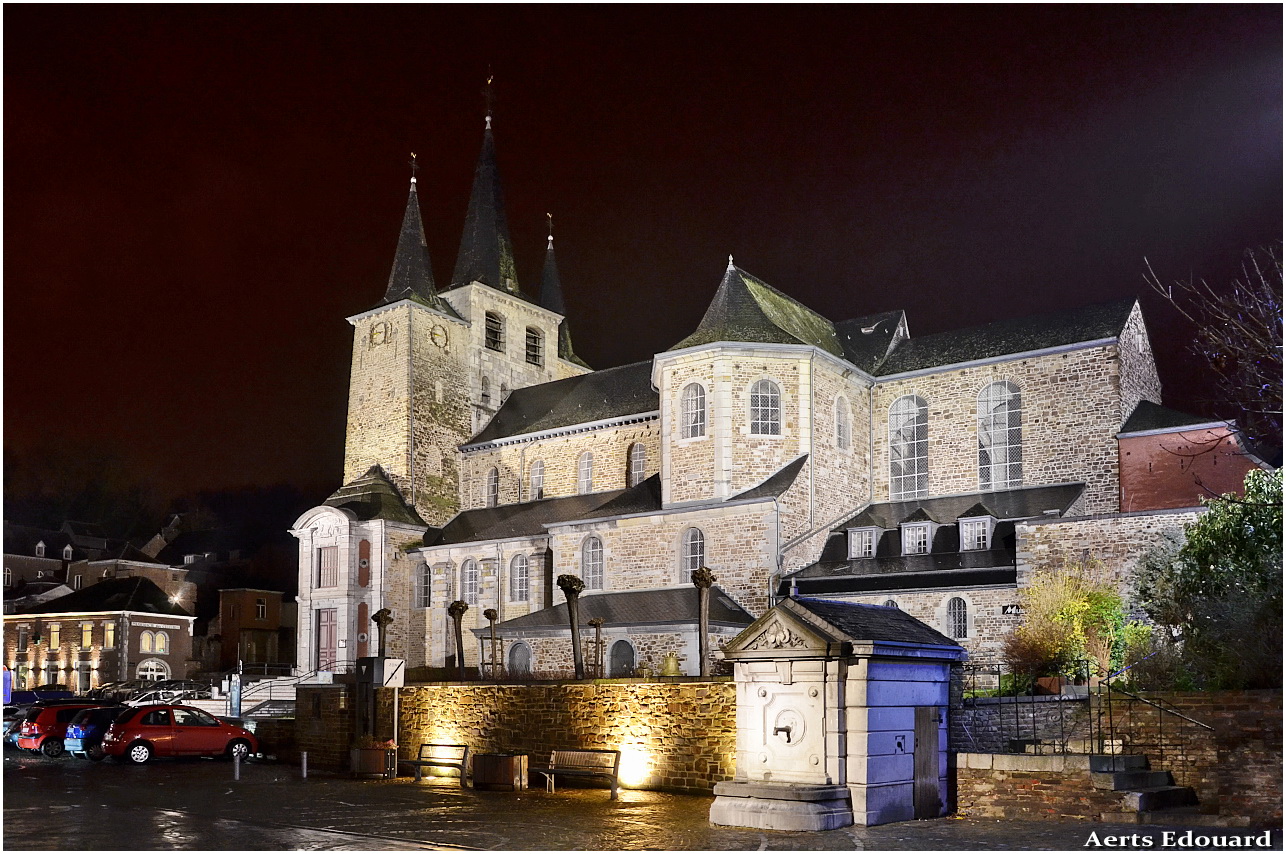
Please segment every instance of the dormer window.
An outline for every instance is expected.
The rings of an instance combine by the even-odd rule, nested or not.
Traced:
[[[988,550],[991,546],[991,537],[995,520],[991,517],[979,517],[959,520],[960,544],[960,551]]]
[[[879,529],[875,528],[849,529],[849,559],[875,558],[878,539]]]
[[[925,523],[902,524],[902,550],[904,555],[928,554],[930,550],[931,534],[931,523]]]
[[[45,543],[42,541],[36,544],[35,549],[35,557],[45,557],[46,548]]]
[[[73,547],[70,545],[66,545],[63,551],[63,560],[72,560],[73,556]]]

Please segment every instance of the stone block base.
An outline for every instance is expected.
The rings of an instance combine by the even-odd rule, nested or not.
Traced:
[[[789,831],[813,831],[834,829],[853,825],[853,814],[847,787],[775,783],[731,782],[719,782],[715,787],[715,800],[710,809],[709,821],[718,825]]]

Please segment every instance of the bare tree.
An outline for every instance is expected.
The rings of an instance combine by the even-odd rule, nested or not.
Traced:
[[[1165,286],[1147,262],[1146,282],[1198,330],[1192,349],[1215,371],[1220,401],[1237,410],[1238,427],[1246,446],[1273,460],[1280,452],[1282,437],[1282,394],[1283,272],[1279,248],[1248,249],[1243,257],[1242,276],[1234,279],[1228,287],[1215,288],[1202,279],[1192,278]]]

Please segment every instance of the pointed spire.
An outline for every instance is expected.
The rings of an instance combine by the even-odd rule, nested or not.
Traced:
[[[405,299],[412,299],[427,305],[437,305],[437,299],[418,201],[415,172],[418,168],[413,152],[411,161],[412,173],[410,191],[386,292],[381,305]]]
[[[541,306],[564,317],[560,320],[558,328],[558,356],[563,359],[588,368],[589,366],[574,353],[571,341],[569,324],[565,317],[565,308],[553,245],[552,224],[552,216],[548,214],[550,230],[542,276],[540,299]]]
[[[494,137],[491,128],[492,106],[491,77],[486,90],[488,96],[487,119],[482,150],[477,165],[457,260],[450,287],[466,285],[475,281],[522,298],[518,282],[496,161]]]

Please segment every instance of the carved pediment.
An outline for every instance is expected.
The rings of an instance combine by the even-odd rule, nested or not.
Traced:
[[[812,646],[806,638],[797,633],[779,619],[773,618],[764,628],[762,632],[739,647],[747,651],[765,650],[804,649]]]

